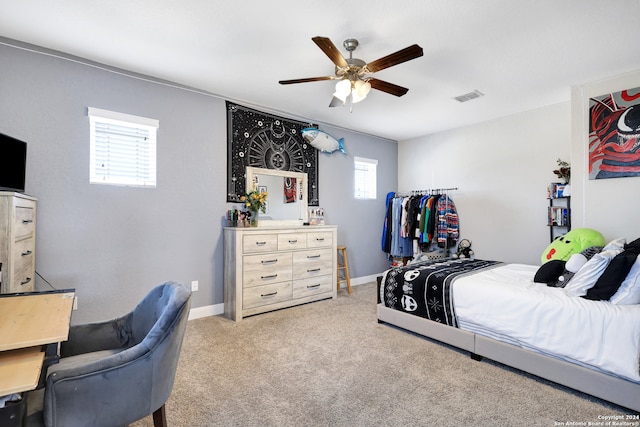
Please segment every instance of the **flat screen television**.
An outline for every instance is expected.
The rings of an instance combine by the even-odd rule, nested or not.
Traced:
[[[25,186],[26,166],[27,152],[27,143],[7,135],[0,133],[0,190],[5,191],[25,192]]]

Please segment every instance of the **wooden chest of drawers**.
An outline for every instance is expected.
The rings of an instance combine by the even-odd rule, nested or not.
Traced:
[[[0,242],[1,284],[0,293],[29,292],[35,290],[35,252],[36,230],[36,199],[20,193],[8,192],[0,192]]]
[[[290,228],[235,228],[229,227],[224,229],[224,265],[225,316],[237,321],[247,316],[327,298],[336,298],[337,226],[309,226]]]

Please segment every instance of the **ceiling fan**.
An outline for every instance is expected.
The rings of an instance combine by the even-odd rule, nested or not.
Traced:
[[[339,80],[332,100],[329,106],[332,107],[344,105],[349,98],[351,103],[356,103],[364,99],[372,88],[400,97],[407,93],[409,89],[369,76],[376,72],[419,57],[423,55],[423,49],[416,44],[371,62],[367,63],[362,60],[352,57],[353,51],[358,47],[359,43],[356,39],[348,39],[343,42],[343,46],[349,53],[349,58],[345,59],[330,39],[319,36],[311,38],[316,44],[331,60],[335,65],[335,76],[326,76],[278,81],[282,85],[330,80]]]

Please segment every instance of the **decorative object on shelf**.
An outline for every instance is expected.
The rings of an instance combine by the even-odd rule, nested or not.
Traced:
[[[249,208],[250,213],[248,214],[249,218],[250,225],[254,227],[258,225],[258,211],[266,214],[266,206],[267,202],[268,192],[261,192],[258,190],[254,190],[240,197],[240,201],[244,203],[245,207]]]
[[[557,160],[558,168],[552,172],[559,178],[564,180],[564,184],[568,184],[570,180],[571,170],[570,164],[569,163],[558,158]]]
[[[269,114],[227,101],[227,201],[232,203],[239,202],[239,197],[251,188],[246,188],[246,170],[248,166],[287,172],[306,173],[308,177],[306,183],[307,187],[308,203],[311,207],[319,205],[318,172],[318,151],[302,138],[301,131],[305,128],[318,126],[313,123],[296,121]]]
[[[319,207],[315,207],[313,208],[309,208],[309,224],[312,225],[323,225],[325,224],[324,215],[324,209]]]

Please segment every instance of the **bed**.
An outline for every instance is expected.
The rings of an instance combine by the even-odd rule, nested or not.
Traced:
[[[385,271],[378,281],[377,321],[390,324],[468,351],[475,360],[485,357],[630,409],[640,412],[640,304],[615,304],[609,301],[595,301],[573,296],[569,290],[534,282],[539,266],[470,259],[419,261]],[[626,282],[627,287],[640,284],[640,258],[637,259]],[[599,271],[604,269],[600,262]]]

